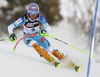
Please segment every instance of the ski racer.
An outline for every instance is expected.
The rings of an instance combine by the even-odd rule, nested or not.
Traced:
[[[55,67],[57,67],[61,64],[55,60],[49,53],[53,54],[55,56],[60,60],[66,57],[67,56],[63,56],[65,55],[59,52],[59,51],[53,48],[53,47],[47,39],[40,34],[43,33],[41,34],[46,34],[46,33],[51,31],[51,29],[48,23],[44,17],[40,14],[39,13],[39,7],[36,3],[33,3],[29,4],[29,5],[27,9],[27,13],[25,14],[17,20],[10,25],[8,27],[8,31],[10,36],[9,37],[10,41],[14,42],[15,40],[16,42],[16,36],[13,31],[13,29],[23,24],[23,35],[24,33],[23,37],[24,36],[35,34],[38,34],[38,36],[30,37],[23,39],[24,43],[29,47],[33,47],[38,53],[39,55],[43,57],[48,61],[55,65]],[[77,64],[71,63],[71,65],[77,72],[79,69],[80,68],[75,65]],[[40,24],[42,24],[44,28],[44,30],[40,30]]]

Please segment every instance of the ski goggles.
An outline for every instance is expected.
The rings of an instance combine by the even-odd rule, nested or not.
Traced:
[[[38,13],[38,11],[28,11],[29,14],[32,15],[34,14],[35,15],[39,14]]]

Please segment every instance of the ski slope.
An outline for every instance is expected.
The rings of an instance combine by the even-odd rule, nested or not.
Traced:
[[[27,47],[23,42],[23,41],[20,42],[17,47],[15,52],[13,52],[13,48],[16,42],[14,43],[13,43],[9,41],[4,41],[0,42],[0,77],[41,77],[63,77],[86,77],[87,69],[88,59],[88,55],[84,53],[66,45],[55,40],[49,37],[46,38],[51,42],[55,49],[59,49],[59,51],[69,56],[67,57],[70,59],[78,65],[81,66],[81,71],[79,73],[75,72],[75,70],[70,68],[65,65],[67,64],[61,63],[61,66],[59,68],[55,68],[54,65],[51,64],[43,58],[38,55],[36,51],[32,48]],[[80,37],[80,36],[77,32],[71,25],[66,22],[66,20],[62,20],[61,22],[57,24],[59,26],[55,26],[51,27],[52,29],[52,30],[49,34],[66,42],[83,50],[89,52],[89,48],[85,47],[85,43],[81,41],[83,41]],[[99,68],[100,70],[100,63],[96,63],[94,57],[92,60],[91,66],[90,77],[100,77]],[[17,38],[19,39],[23,36],[22,33],[23,33],[22,31],[18,31]],[[6,36],[2,38],[7,38],[7,36]],[[54,57],[57,61],[58,61],[58,59]]]

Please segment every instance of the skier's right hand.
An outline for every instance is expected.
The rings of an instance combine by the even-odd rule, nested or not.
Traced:
[[[17,38],[15,34],[14,33],[9,36],[9,40],[12,42],[15,42]]]

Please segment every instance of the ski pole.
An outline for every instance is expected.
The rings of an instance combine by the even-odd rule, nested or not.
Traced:
[[[45,34],[43,34],[40,32],[41,35],[45,37],[47,36],[59,41],[71,47],[83,52],[84,53],[88,54],[89,56],[89,53],[82,50],[78,48],[67,43],[61,40],[59,40],[59,39],[52,36],[47,33]],[[98,58],[94,55],[91,55],[95,58]]]
[[[14,52],[18,44],[21,40],[25,38],[34,36],[38,36],[38,34],[32,34],[34,35],[30,35],[20,38],[15,45],[13,49],[13,53]]]
[[[10,40],[8,39],[10,38],[5,38],[7,39],[0,39],[0,41]]]

